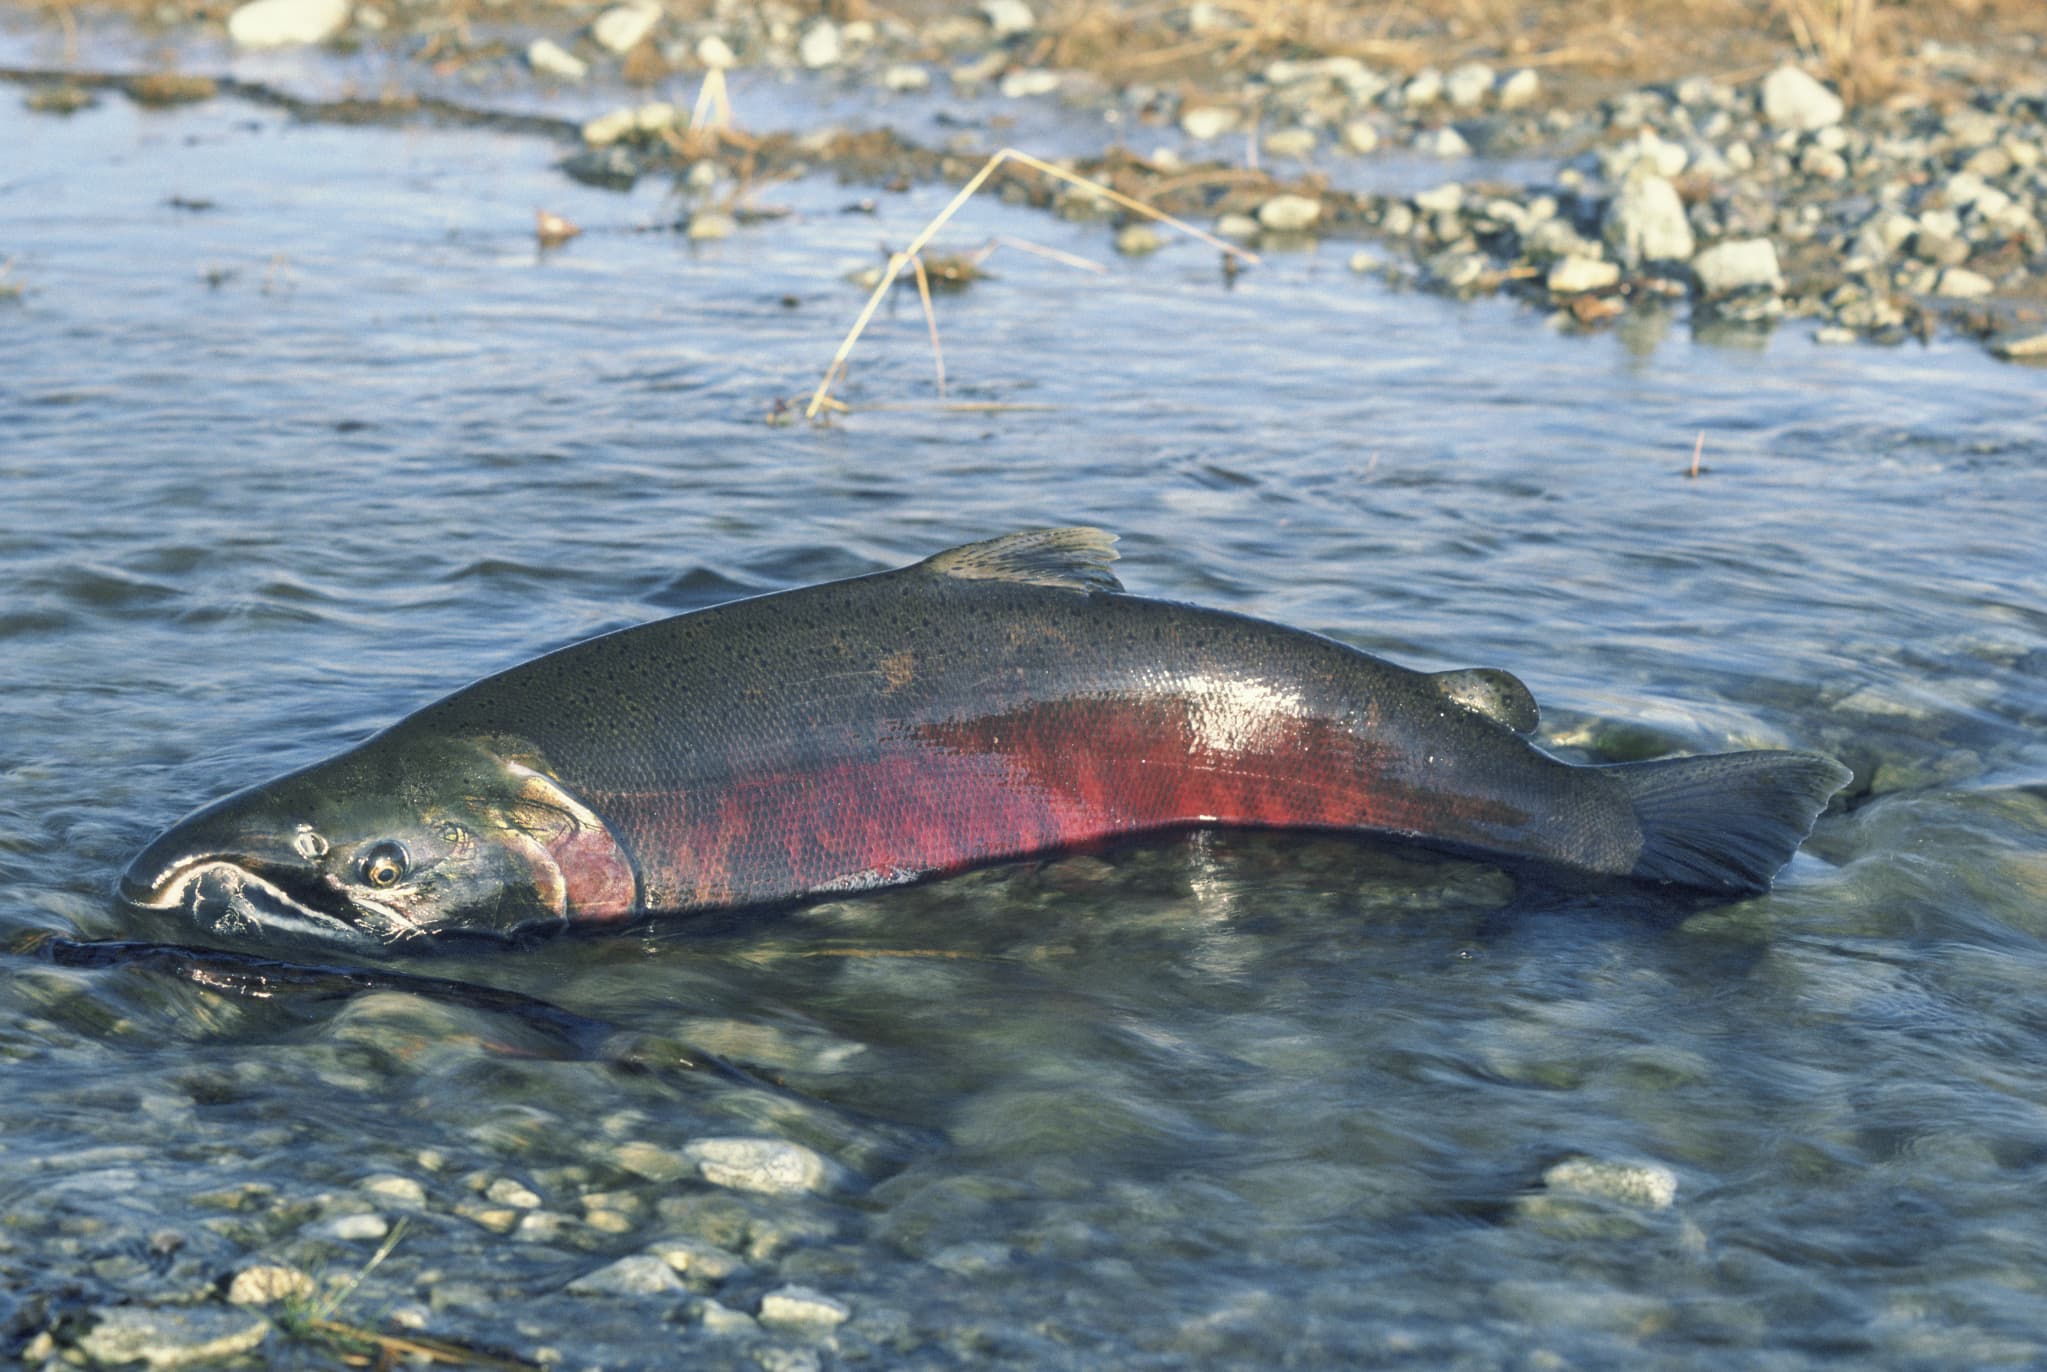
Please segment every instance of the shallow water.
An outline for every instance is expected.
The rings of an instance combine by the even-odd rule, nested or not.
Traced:
[[[2047,1355],[2047,950],[2047,571],[2038,554],[2042,377],[1960,346],[1821,350],[1799,330],[1701,341],[1677,318],[1571,339],[1507,301],[1458,306],[1350,275],[1342,248],[1275,256],[1230,286],[1197,246],[1117,260],[1103,230],[979,203],[955,241],[1011,234],[1105,261],[1096,278],[1005,248],[987,280],[939,304],[953,399],[1019,408],[939,410],[915,305],[886,312],[855,356],[848,418],[826,429],[763,422],[807,394],[860,300],[842,276],[909,238],[949,191],[885,195],[820,176],[762,192],[794,215],[696,247],[665,231],[684,206],[654,184],[622,197],[566,182],[546,142],[494,133],[316,127],[228,101],[165,114],[114,98],[60,121],[0,98],[0,245],[26,295],[0,314],[0,938],[178,939],[108,897],[126,857],[186,807],[321,756],[469,679],[595,632],[739,595],[877,569],[1016,526],[1087,521],[1121,531],[1128,585],[1319,629],[1419,666],[1503,665],[1536,689],[1550,745],[1579,758],[1787,743],[1835,751],[1858,779],[1769,898],[1675,913],[1616,896],[1534,899],[1485,867],[1322,841],[1224,835],[970,875],[735,929],[671,928],[415,962],[406,973],[521,991],[579,1017],[580,1028],[420,987],[202,986],[160,963],[81,967],[22,951],[1,981],[0,1326],[23,1340],[68,1308],[191,1301],[259,1257],[345,1273],[377,1247],[351,1213],[413,1218],[349,1312],[579,1366],[751,1365],[768,1346],[915,1366],[1395,1363],[1431,1366],[2031,1365]],[[675,1173],[690,1140],[733,1135],[801,1142],[837,1169],[823,1193],[761,1197]],[[746,1265],[684,1292],[594,1298],[565,1289],[596,1267],[678,1237],[738,1250]],[[851,1310],[832,1336],[709,1332],[700,1297],[740,1310],[795,1282]],[[590,230],[564,250],[535,253],[536,206]],[[707,1052],[745,1075],[682,1067]],[[1707,473],[1682,477],[1701,429]]]

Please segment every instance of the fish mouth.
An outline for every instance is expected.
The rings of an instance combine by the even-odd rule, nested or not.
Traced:
[[[405,918],[390,910],[368,912],[370,920],[340,893],[319,889],[316,872],[274,871],[241,855],[203,854],[183,858],[154,873],[140,873],[133,867],[120,880],[120,896],[131,905],[150,910],[179,910],[190,914],[201,927],[226,938],[286,936],[377,947],[413,931]],[[370,925],[390,925],[390,933]]]

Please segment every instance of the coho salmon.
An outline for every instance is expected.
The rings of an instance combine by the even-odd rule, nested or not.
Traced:
[[[1096,529],[1033,530],[946,551],[907,568],[743,600],[607,634],[488,677],[416,712],[338,756],[218,800],[175,825],[134,858],[119,887],[133,905],[188,916],[221,937],[306,936],[372,948],[423,946],[446,934],[494,934],[794,901],[897,884],[1123,837],[1217,825],[1382,835],[1559,873],[1736,894],[1765,890],[1849,773],[1824,755],[1758,750],[1601,766],[1568,765],[1531,743],[1538,709],[1526,686],[1503,670],[1416,672],[1327,638],[1243,615],[1129,595],[1110,571],[1114,538]]]

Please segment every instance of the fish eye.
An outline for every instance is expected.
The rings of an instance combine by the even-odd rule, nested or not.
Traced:
[[[382,889],[396,885],[406,874],[409,864],[405,847],[394,841],[384,841],[375,845],[364,854],[360,863],[363,879],[371,886]]]

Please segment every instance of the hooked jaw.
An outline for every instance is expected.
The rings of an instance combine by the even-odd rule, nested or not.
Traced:
[[[348,898],[314,860],[325,849],[309,850],[319,840],[304,825],[285,835],[254,821],[240,795],[200,810],[162,835],[133,860],[119,881],[119,894],[127,903],[144,909],[185,913],[204,929],[224,937],[285,935],[378,946],[412,932],[396,911],[367,911]],[[380,912],[389,916],[390,930],[377,929],[371,923]]]

